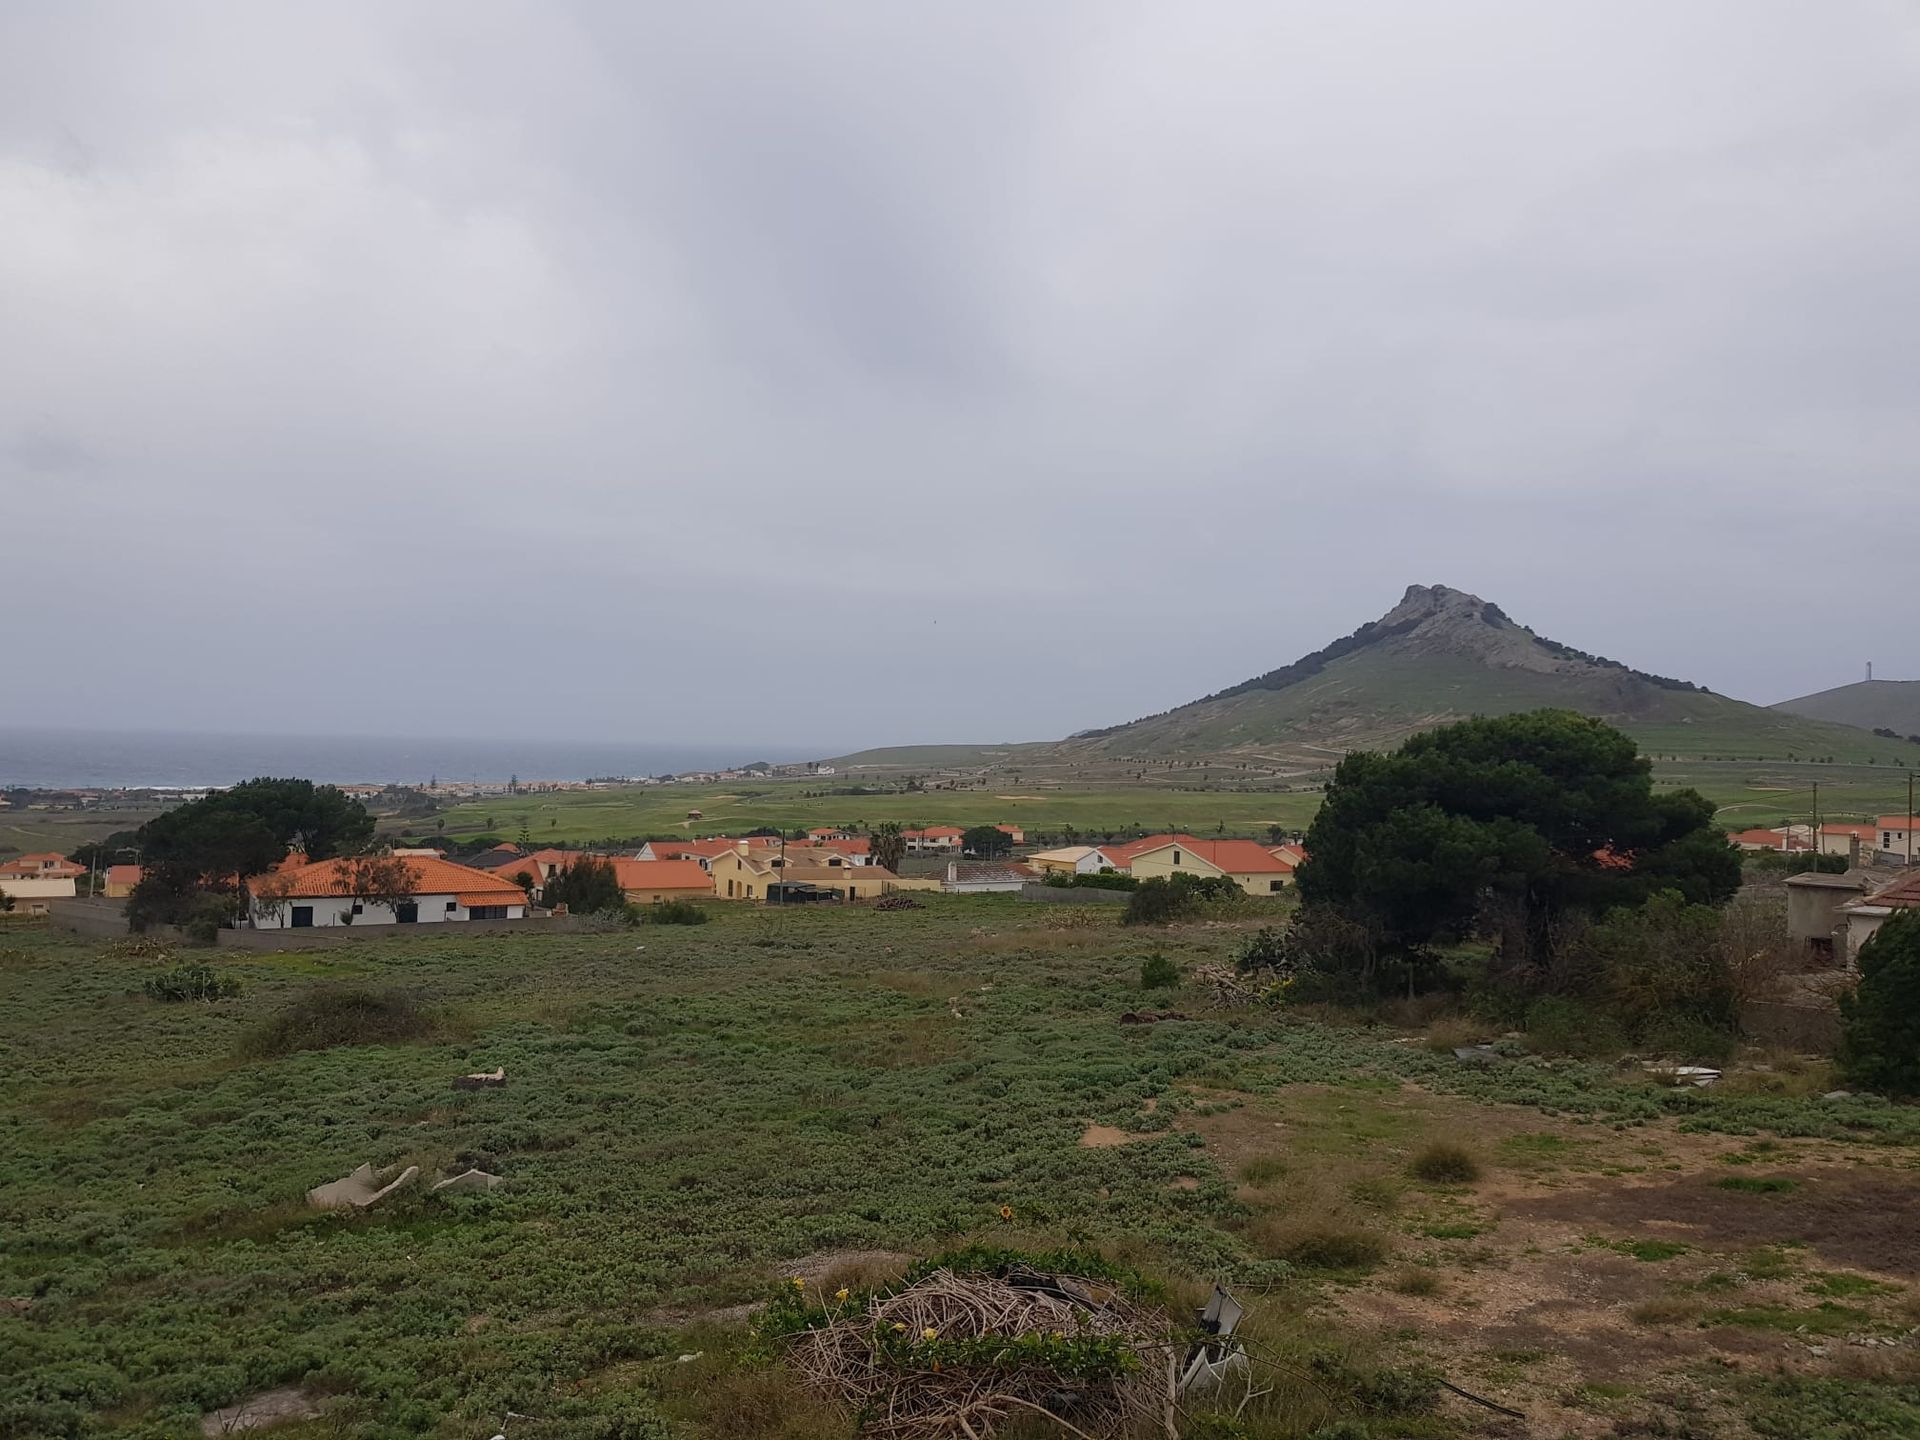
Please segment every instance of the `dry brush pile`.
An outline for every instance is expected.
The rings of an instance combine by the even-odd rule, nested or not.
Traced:
[[[1175,1435],[1177,1341],[1162,1313],[1136,1303],[1106,1280],[1049,1273],[1015,1265],[996,1275],[937,1268],[888,1293],[856,1298],[843,1291],[814,1304],[797,1283],[770,1310],[766,1325],[788,1336],[787,1359],[810,1389],[860,1417],[863,1435],[899,1440],[964,1437],[982,1440],[1016,1418],[1047,1416],[1071,1436]]]

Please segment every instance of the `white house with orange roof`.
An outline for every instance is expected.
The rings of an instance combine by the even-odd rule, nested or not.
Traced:
[[[432,924],[476,920],[525,918],[528,901],[522,887],[500,874],[428,857],[405,857],[400,860],[409,870],[408,899],[390,906],[354,896],[354,862],[349,859],[329,859],[275,871],[250,881],[251,923],[257,929],[326,928],[351,925]]]
[[[1903,865],[1920,859],[1920,817],[1905,815],[1887,815],[1878,817],[1876,827],[1879,851],[1885,857]]]
[[[937,825],[922,828],[906,829],[901,832],[908,853],[943,854],[958,854],[964,832],[960,827],[948,825]]]

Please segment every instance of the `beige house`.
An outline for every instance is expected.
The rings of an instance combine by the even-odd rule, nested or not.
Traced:
[[[8,876],[0,879],[0,893],[12,901],[11,915],[44,915],[49,913],[52,900],[76,897],[75,881],[70,877],[48,878]]]
[[[1920,817],[1901,815],[1880,816],[1876,825],[1878,848],[1883,857],[1904,864],[1920,859]]]
[[[1250,896],[1282,892],[1292,881],[1294,866],[1254,841],[1241,839],[1198,840],[1184,835],[1133,855],[1129,871],[1136,879],[1169,878],[1176,874],[1229,878]]]
[[[1098,873],[1104,870],[1118,871],[1121,867],[1098,846],[1071,846],[1037,853],[1027,857],[1025,863],[1042,876],[1053,874],[1073,875]]]

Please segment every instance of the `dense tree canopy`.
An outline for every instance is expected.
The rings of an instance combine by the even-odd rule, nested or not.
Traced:
[[[149,821],[137,833],[144,874],[132,897],[128,916],[133,923],[180,922],[202,890],[229,891],[252,876],[266,872],[297,846],[315,860],[354,854],[364,849],[374,836],[374,821],[362,805],[335,787],[304,780],[260,778],[179,806]]]
[[[1713,821],[1711,805],[1693,790],[1654,794],[1650,767],[1631,738],[1603,722],[1566,711],[1542,710],[1454,724],[1415,736],[1394,754],[1357,753],[1341,762],[1306,840],[1309,857],[1297,876],[1303,902],[1338,905],[1374,924],[1391,943],[1415,946],[1469,932],[1491,902],[1502,902],[1535,933],[1561,913],[1636,904],[1665,889],[1697,904],[1723,904],[1739,885],[1739,859]]]
[[[1013,847],[1011,837],[994,825],[981,825],[964,830],[961,841],[962,847],[967,853],[986,858],[998,858],[1010,854]]]
[[[1847,1082],[1898,1097],[1920,1097],[1920,913],[1908,911],[1892,916],[1858,952],[1860,982],[1854,994],[1841,999],[1845,1024],[1837,1058]]]
[[[565,904],[571,913],[582,914],[621,910],[626,902],[615,866],[608,860],[589,855],[584,855],[553,871],[542,889],[542,903],[551,909]]]

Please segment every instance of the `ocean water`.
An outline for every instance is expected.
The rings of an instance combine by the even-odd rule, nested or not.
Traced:
[[[732,767],[761,760],[780,764],[817,757],[785,747],[770,747],[503,739],[277,736],[95,731],[0,727],[0,788],[131,787],[190,787],[231,784],[258,776],[297,777],[336,783],[424,783],[436,777],[441,781],[541,781],[640,776]]]

